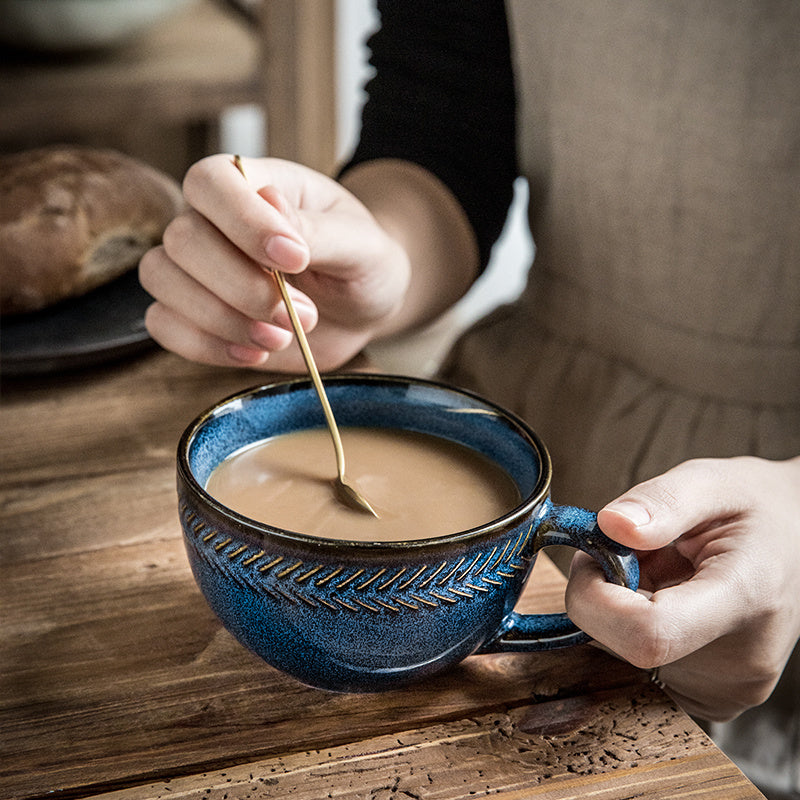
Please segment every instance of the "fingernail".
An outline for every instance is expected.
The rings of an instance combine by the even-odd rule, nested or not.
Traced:
[[[235,361],[245,365],[255,366],[264,362],[267,358],[268,354],[264,350],[233,343],[226,346],[227,355]]]
[[[284,326],[278,326],[265,322],[257,321],[251,324],[250,333],[250,338],[259,349],[264,350],[276,350],[285,349],[291,342],[291,334],[286,330],[280,329]]]
[[[309,330],[316,322],[316,309],[302,296],[292,292],[292,304],[304,330]],[[289,331],[293,330],[291,319],[288,310],[282,301],[276,307],[270,320],[275,325],[277,325]]]
[[[277,267],[287,269],[295,269],[305,267],[309,258],[309,251],[306,245],[282,234],[275,234],[268,239],[265,247],[266,255]]]
[[[607,510],[617,513],[627,518],[637,527],[643,526],[650,522],[652,518],[648,509],[638,503],[626,500],[613,502],[606,506]]]

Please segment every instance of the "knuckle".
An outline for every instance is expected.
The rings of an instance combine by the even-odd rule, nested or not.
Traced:
[[[748,709],[761,705],[770,697],[778,681],[779,675],[769,669],[766,673],[750,673],[747,680],[738,684],[731,700],[732,707],[728,718],[732,719]]]
[[[691,459],[670,470],[658,479],[645,483],[644,487],[652,501],[662,506],[668,511],[679,511],[684,500],[682,488],[696,481],[703,481],[712,469],[709,459]]]
[[[255,279],[229,286],[230,295],[228,303],[249,318],[255,320],[270,321],[278,301],[269,286],[268,281]]]
[[[758,693],[766,692],[766,698],[781,678],[787,662],[787,658],[780,648],[764,645],[754,648],[748,660],[748,668],[747,673],[753,685],[753,691]]]
[[[191,218],[186,214],[180,214],[170,221],[165,230],[162,237],[162,244],[167,254],[174,260],[178,259],[191,238],[192,225]]]
[[[638,625],[630,632],[631,650],[628,660],[636,667],[644,669],[650,669],[668,664],[675,660],[674,654],[676,641],[675,632],[669,622],[661,621],[653,617],[646,626]]]
[[[183,190],[185,195],[189,200],[199,190],[208,185],[209,181],[213,179],[213,176],[217,163],[220,159],[220,155],[212,155],[203,158],[193,163],[188,169],[184,177],[183,184]]]
[[[163,246],[157,246],[147,251],[140,260],[138,270],[140,285],[150,293],[157,288],[157,280],[162,271],[162,263],[165,257]]]
[[[157,302],[152,304],[145,310],[144,321],[146,328],[152,337],[162,346],[169,347],[168,338],[165,334],[169,329],[165,322],[163,310],[159,303]]]
[[[708,486],[712,482],[717,485],[721,479],[719,461],[708,458],[698,458],[685,461],[662,474],[638,484],[626,493],[626,497],[641,502],[657,516],[663,513],[668,516],[681,515],[685,509],[687,497],[691,497],[698,486]]]
[[[153,248],[145,252],[142,256],[139,262],[139,272],[140,278],[149,274],[152,272],[156,258],[155,251],[161,248],[157,247],[158,248]]]

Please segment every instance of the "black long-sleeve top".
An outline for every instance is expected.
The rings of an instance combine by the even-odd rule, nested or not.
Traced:
[[[487,264],[492,247],[501,232],[513,194],[513,183],[517,175],[515,124],[515,93],[506,15],[503,0],[377,0],[382,26],[367,40],[375,73],[366,85],[367,99],[363,109],[360,140],[347,166],[378,158],[397,158],[414,162],[432,172],[449,187],[463,208],[477,236],[481,267]]]

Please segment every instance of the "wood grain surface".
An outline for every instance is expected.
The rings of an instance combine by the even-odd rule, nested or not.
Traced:
[[[511,654],[471,657],[454,670],[411,688],[374,695],[331,694],[302,686],[246,651],[220,626],[195,585],[183,550],[175,491],[175,452],[179,435],[194,416],[225,395],[270,379],[254,373],[197,366],[157,350],[138,359],[87,372],[3,382],[0,408],[0,798],[88,797],[110,792],[121,798],[190,797],[404,798],[543,797],[757,798],[761,796],[700,729],[639,671],[590,646],[543,654]],[[548,611],[563,609],[563,577],[545,558],[541,558],[520,608]]]
[[[712,743],[655,689],[643,688],[635,692],[619,690],[530,705],[373,738],[349,745],[291,754],[179,780],[100,795],[106,800],[142,800],[176,798],[293,798],[307,800],[330,797],[353,799],[414,800],[499,796],[503,798],[562,798],[566,797],[617,798],[643,797],[666,800],[684,797],[725,797],[733,800],[752,797],[752,786],[730,763],[723,760]]]

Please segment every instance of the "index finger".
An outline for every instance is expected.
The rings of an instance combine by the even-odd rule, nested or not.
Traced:
[[[190,167],[184,179],[183,190],[186,201],[217,228],[237,247],[252,259],[265,267],[292,272],[301,271],[308,264],[308,246],[299,233],[280,210],[263,198],[234,165],[233,156],[218,154],[200,160]],[[246,170],[248,159],[243,159]],[[294,257],[286,258],[288,252]]]
[[[587,555],[579,552],[573,560],[566,592],[566,611],[574,623],[590,636],[637,667],[650,668],[676,661],[728,633],[738,614],[735,604],[735,595],[723,574],[695,574],[690,580],[657,591],[653,594],[638,592],[607,582],[598,564]]]

